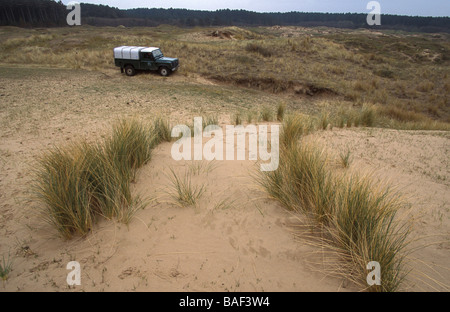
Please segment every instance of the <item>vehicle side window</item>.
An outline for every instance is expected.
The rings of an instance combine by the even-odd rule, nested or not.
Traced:
[[[143,53],[142,55],[143,59],[148,60],[153,60],[153,54],[151,53],[145,52],[147,53]]]

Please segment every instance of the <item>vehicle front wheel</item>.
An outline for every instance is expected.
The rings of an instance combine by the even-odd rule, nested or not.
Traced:
[[[125,67],[125,72],[127,76],[134,76],[136,73],[136,71],[133,66],[130,65]]]
[[[160,75],[164,77],[165,77],[169,76],[170,72],[170,70],[166,67],[161,67],[159,70]]]

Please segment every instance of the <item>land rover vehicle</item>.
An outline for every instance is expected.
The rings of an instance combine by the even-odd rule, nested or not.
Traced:
[[[165,77],[179,68],[179,60],[176,58],[171,58],[165,57],[159,48],[153,47],[122,46],[114,48],[115,66],[120,67],[122,74],[124,71],[127,76],[134,76],[138,70],[147,71],[159,71],[160,75]]]

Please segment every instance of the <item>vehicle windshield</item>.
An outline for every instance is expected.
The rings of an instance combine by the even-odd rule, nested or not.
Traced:
[[[159,58],[163,57],[163,52],[162,54],[161,50],[158,49],[158,50],[153,51],[153,55],[155,59],[159,59]]]

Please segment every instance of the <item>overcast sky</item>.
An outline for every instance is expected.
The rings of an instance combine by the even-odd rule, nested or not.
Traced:
[[[234,9],[242,9],[260,12],[287,12],[291,11],[314,12],[347,13],[347,12],[368,13],[366,6],[370,0],[223,0],[219,1],[203,0],[130,0],[126,1],[122,0],[78,0],[78,2],[101,4],[117,7],[121,9],[138,8],[146,7],[151,8],[181,8],[201,10]],[[381,5],[382,14],[389,14],[429,16],[450,16],[450,0],[378,0]],[[72,0],[63,0],[62,2],[66,4]]]

